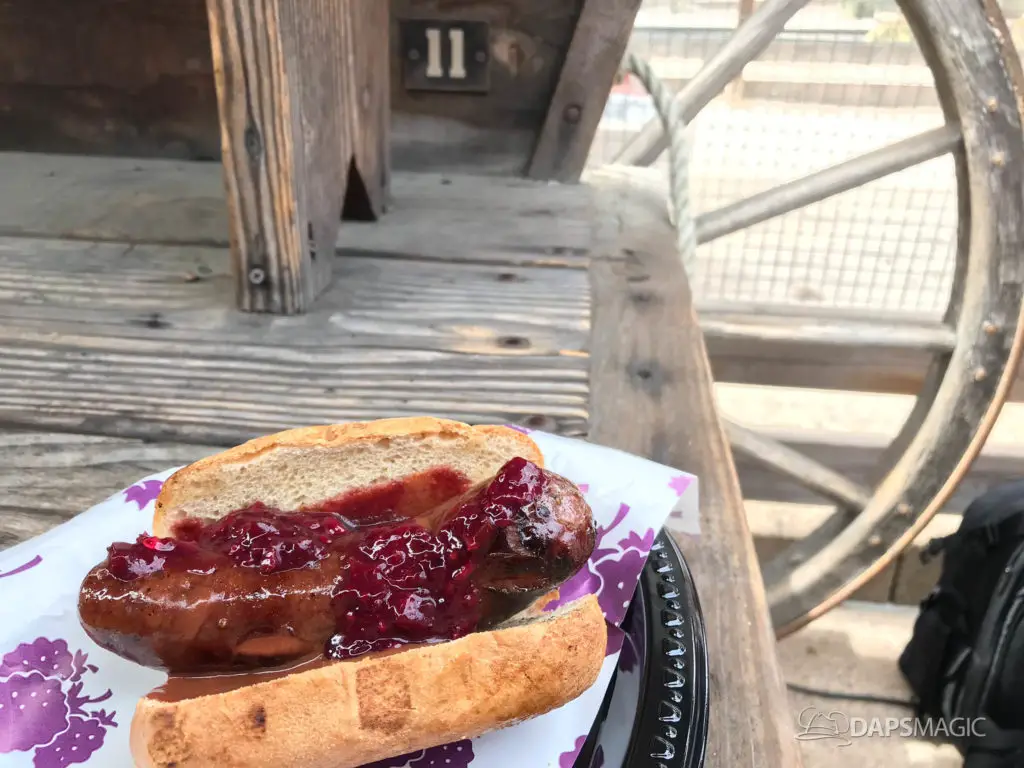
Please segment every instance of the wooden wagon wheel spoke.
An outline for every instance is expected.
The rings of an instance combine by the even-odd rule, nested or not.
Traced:
[[[870,487],[860,487],[811,458],[737,425],[727,425],[732,446],[838,504],[838,510],[807,537],[792,544],[762,568],[774,624],[782,637],[841,602],[893,561],[944,505],[980,451],[1012,383],[1024,344],[1021,304],[1024,275],[1024,136],[1018,94],[1024,92],[1024,74],[996,0],[898,0],[933,76],[946,125],[708,213],[694,221],[697,241],[704,243],[951,152],[957,180],[959,227],[950,301],[941,322],[908,329],[889,339],[889,325],[882,317],[873,329],[830,326],[798,316],[771,324],[752,313],[707,310],[702,324],[710,344],[801,337],[813,343],[889,346],[930,351],[933,361],[915,405],[893,443],[886,449]],[[804,2],[767,0],[674,99],[688,122],[769,43]],[[647,126],[618,158],[636,164],[650,164],[668,144],[657,124]]]
[[[871,490],[861,486],[821,463],[773,439],[741,426],[727,419],[722,419],[726,434],[734,451],[738,451],[796,481],[827,499],[833,501],[849,510],[860,511],[869,503]]]
[[[697,242],[701,244],[823,200],[954,151],[962,141],[959,125],[945,125],[844,162],[818,172],[773,188],[698,216],[695,222]]]
[[[745,66],[762,53],[783,29],[785,25],[810,0],[765,0],[717,53],[708,60],[700,70],[679,92],[675,98],[682,119],[688,123],[733,80],[740,74]],[[660,120],[656,118],[648,122],[643,128],[615,158],[614,163],[634,165],[651,165],[667,147],[667,141],[662,131]]]

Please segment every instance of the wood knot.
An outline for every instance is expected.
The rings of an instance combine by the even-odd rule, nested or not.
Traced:
[[[664,371],[655,361],[647,361],[630,366],[628,373],[638,389],[652,396],[659,396],[663,388],[666,378]]]
[[[536,414],[530,416],[523,420],[523,425],[529,428],[552,432],[558,424],[552,417],[540,414]]]
[[[132,319],[131,324],[138,326],[156,330],[168,328],[172,325],[164,319],[160,313],[154,312],[146,315],[140,318]]]
[[[514,273],[508,272],[504,272],[497,275],[496,280],[499,282],[519,282],[520,278]]]
[[[522,349],[530,347],[530,341],[524,337],[518,336],[504,336],[497,339],[497,345],[504,348],[517,349]]]
[[[262,157],[263,149],[262,138],[258,129],[252,125],[248,125],[244,133],[244,145],[247,153],[251,160],[258,160]]]

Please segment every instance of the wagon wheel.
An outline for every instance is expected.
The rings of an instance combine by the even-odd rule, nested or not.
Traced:
[[[785,636],[833,608],[893,561],[913,540],[948,499],[984,445],[1015,375],[1024,335],[1020,319],[1024,257],[1024,143],[1018,94],[1023,93],[1024,77],[996,0],[898,0],[934,77],[946,125],[700,216],[695,221],[697,241],[704,243],[950,152],[955,160],[959,216],[954,284],[942,327],[928,343],[934,357],[916,404],[893,443],[884,452],[875,488],[863,487],[811,458],[738,425],[726,424],[732,447],[809,488],[838,506],[828,520],[804,539],[794,543],[762,569],[777,635]],[[728,42],[675,97],[675,113],[690,122],[749,62],[759,55],[807,0],[765,0]],[[615,159],[618,163],[650,165],[667,145],[660,122],[652,120]]]

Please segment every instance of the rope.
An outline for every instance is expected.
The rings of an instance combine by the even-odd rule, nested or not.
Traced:
[[[695,225],[690,209],[689,178],[689,149],[686,142],[685,131],[687,127],[673,94],[655,74],[648,63],[634,54],[629,54],[626,59],[626,69],[640,80],[646,91],[650,94],[668,137],[670,203],[669,208],[671,220],[677,231],[677,246],[685,269],[692,274],[696,259],[697,246]]]

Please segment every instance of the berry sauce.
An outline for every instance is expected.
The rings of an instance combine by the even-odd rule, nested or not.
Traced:
[[[502,531],[540,500],[548,481],[540,467],[520,457],[507,462],[490,483],[470,495],[466,478],[446,470],[367,489],[300,512],[285,513],[257,503],[208,524],[189,519],[175,526],[173,538],[140,535],[135,543],[113,543],[108,549],[107,571],[117,580],[128,582],[155,576],[164,571],[207,576],[226,569],[250,569],[265,575],[316,566],[327,558],[340,557],[343,569],[330,598],[336,628],[325,649],[326,657],[343,660],[370,652],[395,649],[409,643],[437,642],[462,637],[479,627],[484,613],[482,590],[472,577],[490,553],[501,546]],[[441,518],[429,512],[448,500],[454,503]]]

